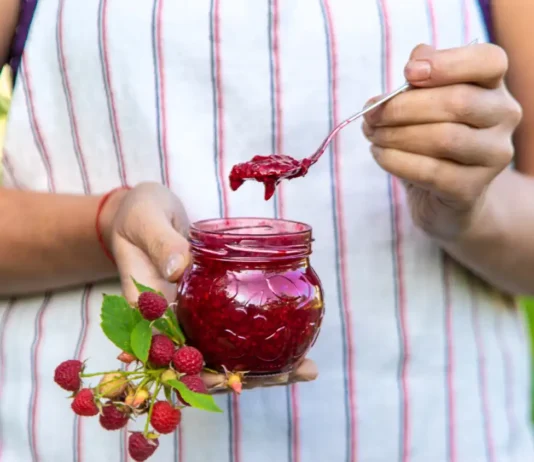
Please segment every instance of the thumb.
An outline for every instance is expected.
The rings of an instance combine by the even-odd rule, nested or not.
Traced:
[[[163,293],[169,301],[174,301],[176,294],[176,283],[182,275],[190,260],[188,243],[184,236],[174,229],[168,221],[154,217],[145,221],[148,225],[142,225],[134,231],[130,230],[127,237],[120,235],[115,235],[113,245],[114,253],[122,284],[123,293],[130,302],[137,301],[138,291],[133,282],[132,278],[143,284]]]
[[[189,248],[189,244],[186,238],[173,227],[170,222],[164,222],[156,226],[149,225],[145,228],[143,234],[135,244],[146,254],[152,263],[157,269],[161,277],[170,282],[176,282],[181,276],[188,265],[190,259]]]

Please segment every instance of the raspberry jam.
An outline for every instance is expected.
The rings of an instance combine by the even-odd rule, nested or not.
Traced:
[[[274,194],[277,185],[284,179],[290,179],[305,176],[312,162],[308,159],[298,160],[286,155],[275,154],[267,156],[257,155],[247,162],[235,165],[232,169],[229,177],[231,189],[235,191],[247,180],[254,180],[264,183],[265,189],[265,200],[270,199]]]
[[[304,357],[317,338],[324,312],[322,288],[318,277],[309,262],[312,240],[311,227],[305,224],[283,220],[248,218],[203,220],[191,226],[190,235],[192,264],[186,272],[178,289],[177,315],[189,343],[202,351],[208,368],[217,370],[244,371],[252,375],[277,374],[291,371]]]

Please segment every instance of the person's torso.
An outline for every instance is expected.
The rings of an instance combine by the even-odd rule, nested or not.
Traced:
[[[180,432],[161,439],[154,461],[303,462],[523,462],[534,458],[528,422],[528,350],[523,321],[511,302],[444,257],[438,248],[411,223],[401,187],[375,164],[357,122],[344,130],[305,178],[283,183],[273,201],[263,201],[260,184],[247,183],[237,192],[230,192],[227,177],[232,165],[260,153],[282,152],[299,158],[311,154],[334,124],[360,109],[369,98],[403,84],[403,67],[414,45],[430,41],[440,48],[458,46],[487,35],[475,0],[300,0],[286,1],[204,0],[173,2],[166,0],[40,0],[17,80],[4,157],[6,185],[42,191],[99,194],[121,185],[150,181],[163,182],[183,200],[192,220],[222,216],[279,216],[311,224],[315,239],[312,261],[325,289],[326,313],[321,334],[310,355],[321,368],[318,381],[287,388],[256,390],[237,398],[218,397],[222,416],[186,409]],[[0,462],[126,461],[126,432],[105,432],[95,419],[75,419],[63,393],[52,381],[54,367],[68,357],[90,358],[91,369],[117,368],[116,348],[103,337],[98,320],[102,292],[119,292],[118,284],[101,284],[39,297],[0,302]]]

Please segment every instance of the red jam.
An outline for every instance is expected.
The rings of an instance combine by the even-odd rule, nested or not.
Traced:
[[[238,164],[233,167],[229,176],[231,189],[235,191],[247,180],[254,180],[264,183],[265,187],[265,200],[269,199],[273,196],[276,186],[284,179],[292,179],[306,175],[311,164],[310,159],[297,160],[289,156],[275,154],[267,156],[256,155],[248,162]]]
[[[324,312],[322,288],[318,277],[309,262],[312,239],[311,227],[305,224],[283,220],[248,218],[202,220],[191,227],[190,238],[193,261],[183,278],[178,293],[177,315],[189,343],[202,351],[208,367],[220,371],[243,371],[253,375],[288,373],[302,360],[317,338]]]

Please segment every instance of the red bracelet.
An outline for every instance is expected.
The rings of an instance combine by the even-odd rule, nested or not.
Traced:
[[[104,240],[102,231],[100,225],[100,217],[102,212],[105,205],[113,194],[118,191],[124,189],[128,190],[132,188],[123,186],[112,189],[108,192],[102,196],[98,204],[95,221],[95,228],[98,241],[104,253],[110,260],[115,265],[115,260],[112,253],[108,248]]]

